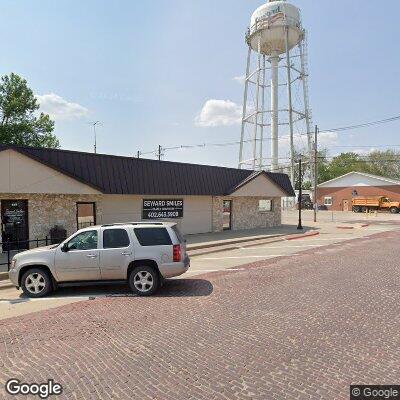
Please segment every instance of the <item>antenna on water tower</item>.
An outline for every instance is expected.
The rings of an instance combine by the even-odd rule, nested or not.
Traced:
[[[250,25],[245,37],[248,48],[239,155],[239,168],[268,169],[274,172],[279,170],[279,129],[284,130],[289,140],[291,161],[290,166],[292,184],[294,181],[295,150],[294,145],[294,123],[297,127],[301,122],[305,122],[303,131],[307,131],[307,142],[308,150],[311,156],[312,152],[311,113],[309,107],[307,74],[306,33],[301,24],[300,9],[284,0],[270,1],[256,9],[252,15]],[[301,104],[294,106],[292,92],[295,85],[300,85],[298,90],[303,92]],[[270,166],[265,162],[263,142],[268,138],[270,142]],[[280,67],[286,71],[284,82],[279,82],[279,73]],[[269,93],[270,107],[266,106],[265,101]],[[280,87],[285,87],[286,94],[281,93]]]

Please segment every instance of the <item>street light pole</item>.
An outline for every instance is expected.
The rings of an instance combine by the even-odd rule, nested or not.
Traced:
[[[318,208],[317,195],[318,175],[318,127],[316,124],[315,128],[314,149],[314,171],[313,175],[314,179],[314,185],[313,183],[314,189],[314,194],[313,198],[314,202],[314,222],[317,222],[317,216]]]
[[[299,215],[298,218],[298,224],[297,228],[298,230],[302,230],[303,229],[302,224],[302,160],[300,156],[299,161],[299,187],[298,206]]]

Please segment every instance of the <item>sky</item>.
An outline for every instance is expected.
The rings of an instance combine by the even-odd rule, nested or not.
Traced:
[[[93,152],[93,129],[89,122],[100,121],[97,131],[97,150],[102,153],[136,156],[137,151],[154,152],[159,145],[166,147],[204,143],[236,142],[240,137],[240,117],[244,86],[240,78],[244,75],[247,51],[244,37],[252,12],[263,2],[251,0],[157,0],[149,1],[115,0],[40,0],[2,0],[0,19],[0,34],[2,41],[0,60],[0,75],[16,72],[25,78],[37,96],[43,111],[49,113],[55,121],[55,133],[64,149]],[[383,119],[400,114],[400,85],[399,76],[400,54],[398,50],[400,2],[393,0],[378,2],[368,0],[360,1],[297,0],[292,2],[301,9],[304,26],[308,32],[309,89],[313,120],[321,130]],[[349,150],[364,152],[383,146],[400,146],[398,135],[400,126],[398,122],[321,137],[321,143],[332,155]],[[237,167],[239,146],[225,146],[165,151],[163,158],[168,160]],[[279,153],[286,154],[284,144]]]

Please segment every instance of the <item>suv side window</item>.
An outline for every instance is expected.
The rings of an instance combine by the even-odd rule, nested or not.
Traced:
[[[126,230],[124,229],[107,229],[103,231],[103,247],[104,249],[113,248],[124,248],[129,246],[130,242],[128,234]]]
[[[172,245],[172,241],[166,228],[135,228],[134,231],[137,238],[141,246],[153,246],[168,245]]]
[[[72,251],[75,250],[90,250],[97,249],[98,237],[97,231],[96,230],[92,230],[90,231],[86,231],[76,235],[76,236],[71,239],[68,243],[68,249]]]

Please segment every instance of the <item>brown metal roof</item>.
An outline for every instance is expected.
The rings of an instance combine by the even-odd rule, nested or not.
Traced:
[[[67,150],[38,148],[24,146],[0,145],[0,151],[12,149],[21,153],[65,174],[106,194],[172,195],[206,195],[221,196],[229,194],[254,176],[254,171],[205,165],[153,160],[102,154],[87,153]],[[265,174],[289,196],[295,196],[290,180],[286,174],[265,172]]]

